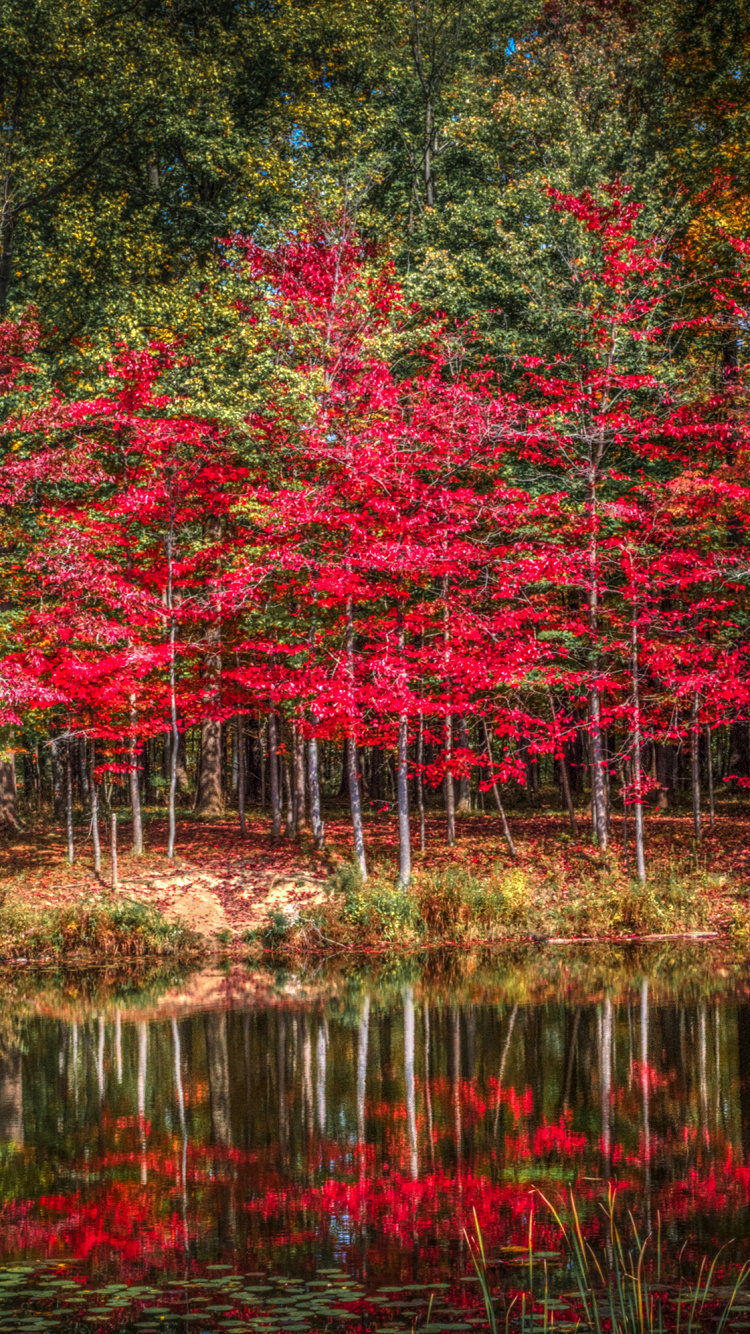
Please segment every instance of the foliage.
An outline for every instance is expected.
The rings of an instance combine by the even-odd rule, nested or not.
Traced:
[[[179,923],[167,921],[157,909],[138,901],[100,896],[89,901],[83,900],[59,908],[36,912],[27,905],[21,906],[6,900],[0,908],[0,952],[6,959],[45,957],[59,959],[84,953],[106,959],[124,957],[138,958],[149,955],[184,954],[198,949],[199,944],[195,936]]]

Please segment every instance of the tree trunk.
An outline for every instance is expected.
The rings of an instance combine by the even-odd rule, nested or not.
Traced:
[[[466,772],[461,774],[459,781],[459,793],[457,807],[458,813],[471,813],[471,781],[470,774]],[[462,749],[469,749],[469,741],[467,720],[465,715],[461,715],[459,725],[459,743]]]
[[[399,883],[404,890],[409,885],[411,878],[411,852],[408,791],[408,719],[402,715],[399,721],[397,752],[397,792],[399,835]]]
[[[295,833],[294,810],[294,804],[290,766],[288,754],[282,755],[281,764],[282,787],[286,797],[286,810],[285,833],[288,838],[293,838]]]
[[[426,845],[425,834],[425,819],[424,786],[422,767],[424,763],[424,726],[423,713],[419,714],[419,727],[417,745],[417,795],[420,823],[420,851],[424,854]]]
[[[348,780],[355,855],[363,882],[367,881],[367,870],[358,775],[356,734],[354,720],[352,715],[348,740],[347,756],[348,762]],[[352,597],[347,600],[347,663],[351,697],[351,707],[354,708],[354,631]]]
[[[446,813],[446,840],[449,847],[455,846],[455,795],[453,779],[450,767],[452,756],[452,716],[449,711],[445,716],[444,733],[444,740],[446,771],[444,778],[444,801]]]
[[[236,730],[235,737],[237,755],[238,781],[237,791],[239,823],[241,835],[245,837],[247,830],[245,808],[246,787],[245,742],[243,719],[243,714],[237,713],[235,721]]]
[[[691,716],[691,782],[694,836],[697,843],[701,841],[701,803],[700,780],[700,724],[699,720],[700,702],[700,695],[696,692],[693,698]]]
[[[94,856],[94,873],[98,878],[101,874],[101,850],[99,824],[98,787],[95,776],[95,767],[96,761],[94,740],[92,738],[90,750],[90,784],[92,832]]]
[[[143,836],[139,781],[137,763],[137,742],[136,729],[137,719],[135,703],[135,697],[130,695],[130,714],[131,736],[129,751],[129,781],[132,812],[132,849],[134,854],[139,855],[143,854]]]
[[[281,836],[282,814],[279,775],[279,769],[277,719],[275,711],[271,709],[268,715],[268,732],[270,783],[271,811],[272,821],[271,835],[273,842],[278,842]]]
[[[592,816],[595,840],[601,852],[607,850],[608,837],[606,798],[603,766],[604,762],[601,723],[601,700],[598,687],[592,682],[589,691],[589,728],[591,744]],[[589,485],[589,514],[592,527],[589,548],[589,587],[588,591],[589,619],[593,656],[591,667],[592,677],[598,671],[597,646],[599,629],[598,608],[598,561],[596,473],[592,470]]]
[[[201,740],[200,773],[196,805],[196,815],[212,818],[221,815],[223,811],[221,772],[221,738],[222,730],[220,721],[213,719],[205,719],[201,725]]]
[[[63,790],[59,750],[59,742],[56,738],[50,742],[50,754],[51,760],[53,809],[56,820],[62,819],[64,808]]]
[[[295,778],[294,828],[298,837],[302,831],[306,818],[306,789],[305,766],[305,740],[298,726],[294,724],[292,729]]]
[[[446,813],[446,840],[449,848],[455,845],[455,796],[451,769],[452,747],[452,717],[450,709],[446,712],[444,727],[444,745],[446,770],[444,780],[444,801]],[[443,635],[445,659],[446,697],[450,695],[449,654],[450,634],[448,599],[448,578],[446,574],[443,579]]]
[[[657,782],[657,809],[666,810],[669,806],[669,797],[667,777],[666,748],[662,743],[653,742],[654,758],[654,776]]]
[[[10,730],[8,743],[0,752],[0,829],[7,831],[20,831],[21,825],[18,815],[17,782],[15,760],[15,753],[13,747],[13,734]]]
[[[571,830],[574,838],[579,839],[579,834],[571,792],[567,762],[552,691],[548,688],[548,695],[552,716],[553,724],[558,751],[558,762],[564,798]]]
[[[325,844],[325,829],[321,814],[320,787],[318,767],[318,747],[316,737],[312,734],[308,741],[308,773],[310,796],[310,814],[313,837],[316,850],[322,851]]]
[[[714,791],[712,752],[712,735],[710,726],[706,725],[705,731],[706,739],[707,772],[708,780],[709,800],[710,832],[714,833],[715,821]]]
[[[72,807],[73,801],[72,785],[71,738],[67,738],[65,752],[65,781],[67,845],[67,852],[69,864],[74,864],[73,815]]]
[[[400,713],[397,742],[396,792],[399,832],[399,871],[398,880],[401,888],[406,889],[411,881],[411,846],[409,814],[408,767],[408,719],[406,713]],[[405,648],[405,639],[402,607],[399,602],[398,613],[400,671],[400,683],[402,690],[406,693],[407,683],[407,674],[404,654]]]
[[[639,882],[645,885],[646,878],[643,821],[641,736],[639,684],[638,634],[635,608],[633,612],[632,635],[633,720],[633,760],[635,835],[636,857],[636,869]]]
[[[500,816],[504,834],[511,856],[516,858],[516,851],[514,843],[507,821],[496,780],[493,778],[492,789],[498,811]],[[483,720],[483,726],[488,759],[490,766],[493,766],[493,761],[490,737],[486,721]]]

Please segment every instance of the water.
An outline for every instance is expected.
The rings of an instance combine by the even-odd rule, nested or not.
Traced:
[[[396,974],[359,974],[340,965],[327,975],[246,977],[236,970],[124,995],[115,986],[78,998],[63,986],[28,985],[26,999],[9,991],[0,1029],[0,1329],[311,1329],[356,1327],[408,1330],[425,1322],[431,1295],[430,1328],[483,1326],[468,1246],[476,1214],[498,1286],[513,1288],[534,1213],[532,1251],[559,1269],[560,1234],[539,1192],[558,1205],[572,1185],[591,1245],[600,1244],[607,1229],[600,1206],[611,1180],[619,1185],[623,1228],[630,1207],[642,1236],[660,1228],[666,1255],[687,1273],[722,1244],[721,1276],[750,1254],[750,995],[744,976],[703,953],[673,961],[654,955],[593,962],[559,955],[515,962],[457,958],[405,966]]]

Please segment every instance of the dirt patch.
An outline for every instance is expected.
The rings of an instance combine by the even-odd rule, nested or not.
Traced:
[[[282,913],[291,924],[320,902],[325,894],[325,879],[306,870],[278,872],[274,866],[238,859],[229,862],[222,873],[207,872],[204,868],[183,866],[171,873],[133,877],[121,881],[120,894],[154,905],[170,920],[179,920],[210,945],[240,939],[248,932],[266,926],[270,915]]]

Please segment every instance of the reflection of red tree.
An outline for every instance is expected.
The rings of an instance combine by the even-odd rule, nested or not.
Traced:
[[[26,1253],[78,1258],[133,1280],[156,1268],[167,1270],[183,1265],[186,1241],[200,1254],[208,1220],[217,1217],[230,1190],[237,1223],[234,1255],[245,1245],[258,1265],[282,1263],[292,1247],[312,1265],[318,1245],[341,1252],[342,1237],[353,1255],[365,1230],[368,1237],[368,1271],[374,1282],[395,1271],[417,1243],[423,1262],[435,1273],[448,1273],[464,1228],[471,1232],[475,1210],[489,1250],[526,1245],[530,1210],[535,1212],[535,1247],[554,1250],[559,1244],[556,1227],[533,1190],[536,1184],[558,1205],[568,1184],[575,1188],[586,1237],[596,1243],[604,1225],[597,1205],[605,1191],[598,1123],[583,1133],[569,1109],[549,1119],[534,1112],[532,1091],[475,1080],[431,1079],[432,1153],[422,1083],[417,1086],[418,1177],[414,1178],[406,1103],[370,1100],[366,1113],[373,1140],[359,1147],[351,1135],[333,1141],[311,1134],[301,1141],[293,1172],[286,1169],[274,1142],[253,1149],[189,1143],[185,1157],[186,1202],[182,1195],[183,1141],[149,1126],[146,1152],[137,1116],[102,1119],[108,1151],[77,1164],[81,1186],[71,1193],[19,1199],[0,1208],[0,1255]],[[636,1115],[622,1115],[631,1094],[622,1086],[615,1097],[624,1138],[610,1145],[609,1167],[627,1164],[629,1180],[620,1184],[622,1210],[642,1204],[642,1175],[649,1166],[651,1213],[658,1209],[664,1228],[674,1222],[681,1236],[697,1227],[698,1218],[721,1221],[746,1209],[750,1194],[750,1169],[737,1160],[727,1139],[714,1133],[709,1143],[701,1125],[651,1132],[647,1155]],[[456,1163],[455,1098],[460,1101],[462,1134],[469,1136]],[[668,1160],[679,1179],[660,1180],[658,1166]],[[646,1069],[651,1088],[659,1081]],[[139,1179],[145,1164],[147,1186]]]

